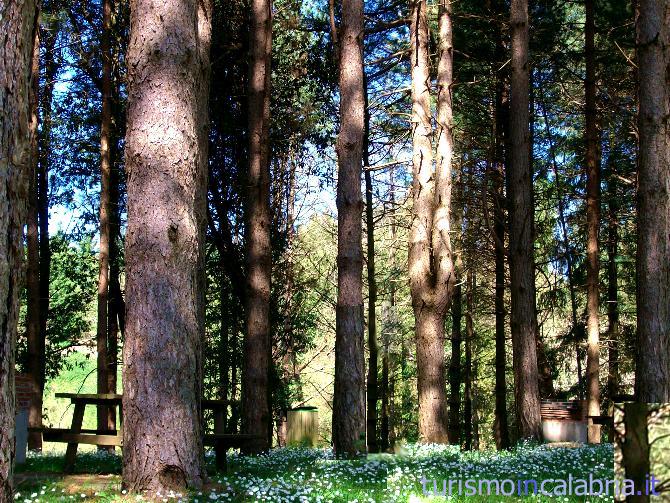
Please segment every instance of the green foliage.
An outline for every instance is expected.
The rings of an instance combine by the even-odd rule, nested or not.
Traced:
[[[91,344],[91,330],[97,282],[97,259],[90,237],[79,241],[72,241],[62,232],[50,237],[51,261],[49,310],[47,322],[46,359],[46,378],[50,379],[57,376],[63,367],[69,366],[67,356],[78,349]],[[25,308],[22,306],[18,346],[18,361],[24,363],[27,356],[27,344],[25,336]]]

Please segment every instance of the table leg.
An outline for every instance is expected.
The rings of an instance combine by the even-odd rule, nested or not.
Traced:
[[[123,438],[123,408],[122,403],[119,403],[118,408],[118,417],[117,432],[117,436],[120,437],[122,444]]]
[[[78,446],[77,442],[68,443],[65,458],[64,473],[73,473]],[[85,407],[85,403],[81,402],[77,402],[75,405],[71,430],[72,433],[80,433],[83,421]]]
[[[226,447],[222,440],[216,440],[215,447],[216,465],[217,469],[225,473],[226,469]],[[214,424],[214,434],[223,434],[225,429],[225,410],[218,408],[214,410],[215,419]]]
[[[217,440],[215,446],[216,462],[216,466],[217,470],[225,474],[227,470],[227,460],[226,455],[227,447],[223,440]]]

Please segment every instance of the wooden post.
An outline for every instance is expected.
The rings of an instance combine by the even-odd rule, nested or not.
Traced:
[[[72,433],[77,434],[81,432],[82,425],[85,408],[85,402],[76,401],[75,406],[71,430]],[[78,446],[78,442],[70,442],[67,447],[64,468],[64,473],[71,473],[73,472]]]

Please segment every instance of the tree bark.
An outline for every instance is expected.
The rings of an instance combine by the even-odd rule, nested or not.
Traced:
[[[599,351],[599,239],[600,203],[600,171],[599,138],[597,125],[596,82],[595,39],[594,0],[585,0],[586,19],[585,30],[585,52],[586,68],[585,91],[586,155],[585,163],[586,167],[587,245],[587,403],[588,416],[600,416]],[[590,419],[588,427],[588,443],[600,443],[600,425],[594,423]]]
[[[204,335],[204,240],[206,216],[207,158],[207,101],[209,77],[209,26],[211,22],[211,4],[194,0],[171,0],[158,4],[149,0],[134,0],[131,4],[131,32],[128,53],[128,114],[125,154],[128,177],[128,224],[126,237],[127,293],[127,323],[124,350],[124,371],[123,486],[133,492],[148,491],[152,498],[155,493],[202,487],[205,477],[200,404],[202,394],[201,385],[202,339]]]
[[[417,379],[419,410],[419,437],[423,443],[448,443],[447,404],[444,351],[444,319],[450,303],[455,283],[455,278],[450,239],[451,183],[451,164],[453,147],[451,95],[453,50],[452,46],[451,5],[450,0],[441,0],[439,10],[439,48],[437,112],[438,141],[435,172],[432,166],[432,131],[430,102],[429,39],[425,0],[416,0],[411,5],[410,44],[411,48],[412,98],[413,182],[412,188],[413,208],[412,206],[409,252],[410,289],[415,320],[417,363]]]
[[[670,93],[669,78],[667,70],[670,64],[670,3],[666,0],[639,0],[636,18],[639,86],[639,129],[637,239],[637,289],[638,351],[636,373],[636,398],[642,402],[664,403],[670,401],[670,132],[668,122],[670,111]]]
[[[532,170],[529,161],[529,110],[528,23],[528,0],[512,0],[510,18],[511,44],[510,123],[510,161],[507,180],[507,190],[509,199],[510,243],[511,311],[511,324],[517,419],[520,437],[541,439],[540,409],[536,339],[537,324],[536,320],[533,233],[534,210],[533,201]]]
[[[31,168],[29,184],[26,240],[27,250],[26,287],[27,306],[26,315],[26,331],[28,359],[27,364],[27,372],[32,381],[33,395],[29,412],[29,428],[42,428],[41,356],[40,329],[39,315],[40,311],[39,270],[39,246],[37,177],[38,167],[38,131],[39,113],[38,109],[39,99],[39,79],[40,75],[39,52],[40,45],[38,28],[34,34],[32,61],[30,108],[31,107],[30,127],[31,143]],[[37,432],[30,432],[28,436],[28,449],[42,451],[42,434]]]
[[[102,21],[101,44],[102,66],[101,91],[102,97],[100,140],[100,174],[101,178],[99,220],[99,269],[97,303],[97,329],[96,333],[97,353],[97,393],[109,393],[109,379],[108,326],[110,245],[111,234],[110,225],[111,201],[110,193],[111,189],[110,182],[112,162],[110,152],[112,117],[111,97],[112,91],[111,17],[112,13],[112,0],[102,0]],[[108,428],[109,408],[103,405],[97,405],[97,428],[103,430]],[[99,446],[99,449],[113,450],[112,446]]]
[[[270,232],[271,227],[269,165],[269,138],[272,23],[271,0],[253,0],[251,6],[251,17],[248,108],[249,132],[249,167],[247,177],[248,190],[246,204],[247,288],[246,302],[247,332],[244,341],[244,361],[242,383],[242,426],[245,433],[260,435],[262,439],[249,444],[244,452],[257,453],[269,449],[267,434],[271,426],[271,412],[268,405],[270,353],[270,323],[271,255]]]
[[[370,117],[368,106],[368,95],[367,80],[363,67],[365,90],[365,112],[363,154],[363,161],[365,184],[365,204],[367,252],[368,298],[368,336],[369,358],[367,381],[367,440],[368,452],[375,453],[379,451],[379,445],[377,428],[378,376],[378,356],[379,352],[376,331],[376,312],[377,290],[375,275],[374,215],[373,210],[373,192],[371,170],[370,172],[369,151]]]
[[[333,407],[332,433],[334,449],[337,456],[352,456],[365,451],[365,411],[363,326],[361,216],[362,211],[361,178],[365,106],[363,64],[363,0],[342,0],[342,23],[339,33],[340,58],[339,64],[340,112],[340,130],[337,142],[338,168],[337,201],[338,217],[338,293],[336,313],[335,374]]]
[[[650,447],[648,435],[648,419],[649,407],[648,403],[631,402],[624,405],[625,436],[621,445],[622,453],[622,463],[625,470],[625,478],[634,481],[635,491],[643,494],[628,495],[626,499],[629,503],[646,503],[650,500],[649,495],[644,494],[646,488],[646,481],[650,474]]]
[[[27,214],[27,199],[31,168],[31,129],[30,125],[31,105],[31,59],[33,55],[36,20],[36,6],[33,0],[11,0],[0,5],[0,33],[5,34],[3,43],[0,47],[0,236],[0,340],[0,503],[14,502],[13,483],[15,405],[14,369],[19,307],[19,296],[22,280],[23,238],[22,234]]]

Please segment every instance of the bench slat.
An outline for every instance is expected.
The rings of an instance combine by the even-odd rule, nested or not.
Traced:
[[[122,446],[122,437],[115,435],[100,435],[77,433],[61,433],[63,434],[49,435],[44,435],[44,441],[59,442],[93,445]]]

